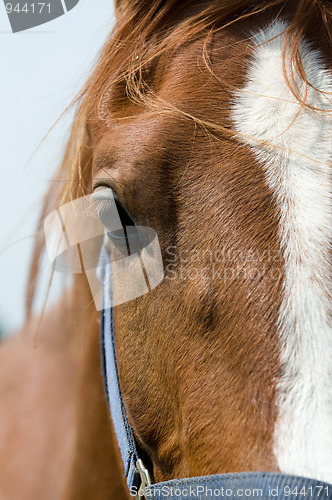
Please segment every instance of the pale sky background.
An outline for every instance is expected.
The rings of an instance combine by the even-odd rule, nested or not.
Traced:
[[[73,113],[64,117],[35,155],[30,159],[46,133],[79,90],[86,79],[99,51],[106,39],[114,22],[113,13],[113,4],[111,0],[81,0],[75,8],[60,18],[28,31],[12,34],[3,2],[0,3],[0,117],[1,158],[0,179],[0,328],[7,334],[21,326],[24,319],[24,295],[33,241],[29,236],[33,234],[41,206],[41,199],[61,158]],[[45,258],[44,286],[51,266]]]

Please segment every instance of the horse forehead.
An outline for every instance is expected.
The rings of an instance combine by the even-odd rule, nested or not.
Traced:
[[[144,162],[146,167],[151,163],[155,164],[162,161],[164,157],[172,152],[174,156],[183,150],[185,143],[189,142],[194,130],[193,124],[187,123],[187,128],[183,122],[181,126],[179,117],[166,114],[161,114],[147,113],[122,121],[112,121],[110,126],[105,126],[99,133],[99,140],[95,141],[95,145],[93,154],[95,169],[98,170],[98,164],[102,167],[119,165],[123,164],[127,166]]]
[[[92,131],[99,141],[105,136],[111,137],[117,135],[123,138],[127,129],[127,135],[136,130],[135,136],[141,135],[142,139],[148,137],[152,140],[158,131],[167,130],[169,124],[175,125],[179,120],[174,119],[174,111],[179,110],[198,118],[221,119],[216,114],[230,98],[229,92],[225,92],[219,81],[231,85],[235,88],[242,85],[246,71],[246,52],[243,45],[248,45],[237,37],[227,33],[216,40],[207,42],[205,38],[186,43],[174,53],[166,53],[148,70],[153,72],[153,91],[155,95],[155,101],[152,105],[159,104],[159,111],[152,112],[143,106],[135,104],[127,97],[124,102],[123,95],[127,93],[125,87],[118,101],[119,95],[112,86],[104,90],[104,99],[96,105],[92,113]],[[164,114],[160,112],[161,103],[165,104]],[[226,43],[227,51],[222,49]]]
[[[161,88],[160,94],[172,97],[179,97],[184,100],[192,97],[200,102],[202,89],[207,91],[205,97],[213,98],[216,91],[222,97],[227,95],[222,93],[222,82],[234,84],[242,81],[243,73],[246,69],[246,62],[249,56],[248,40],[240,33],[226,31],[221,33],[216,33],[210,37],[206,35],[196,40],[183,44],[175,53],[169,54],[165,61],[161,58],[156,69],[156,76]]]

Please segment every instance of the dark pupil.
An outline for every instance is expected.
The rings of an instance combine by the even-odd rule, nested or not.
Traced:
[[[112,203],[106,203],[100,210],[98,215],[102,223],[109,232],[114,232],[113,225],[114,221],[113,220],[114,214],[113,209],[114,211],[114,204],[112,207]],[[134,223],[120,202],[114,197],[114,199],[119,216],[121,223],[123,227],[130,226],[134,226]]]
[[[129,255],[135,253],[140,252],[145,245],[145,241],[140,234],[131,218],[118,199],[114,196],[115,203],[122,226],[123,229],[115,230],[108,227],[110,218],[107,208],[99,214],[101,221],[108,230],[108,234],[119,251],[120,250],[124,255]]]
[[[115,203],[117,208],[121,223],[123,227],[129,226],[133,226],[135,225],[131,218],[130,217],[127,212],[123,207],[119,201],[115,198]]]

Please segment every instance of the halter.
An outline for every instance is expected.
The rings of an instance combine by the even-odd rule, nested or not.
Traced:
[[[103,309],[101,313],[101,337],[103,369],[107,398],[122,458],[126,480],[130,495],[138,500],[144,499],[151,500],[184,500],[193,499],[208,500],[228,498],[238,500],[242,498],[271,500],[276,497],[278,500],[309,499],[332,500],[332,485],[315,479],[272,472],[246,472],[174,479],[169,481],[151,484],[150,475],[139,455],[133,432],[128,419],[121,393],[116,356],[114,320],[112,304],[112,266],[106,246],[102,246],[98,276],[103,285]]]

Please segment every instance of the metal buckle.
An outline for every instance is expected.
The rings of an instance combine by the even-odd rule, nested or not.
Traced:
[[[136,496],[136,500],[148,499],[145,492],[145,488],[151,486],[151,482],[149,473],[145,466],[144,465],[141,459],[137,459],[136,466],[138,470],[140,475],[141,483],[138,491]]]

